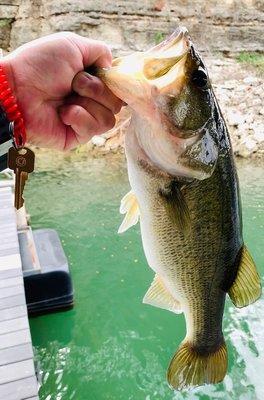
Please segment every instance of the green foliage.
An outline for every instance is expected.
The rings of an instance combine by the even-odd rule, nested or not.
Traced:
[[[264,55],[263,53],[251,52],[241,52],[237,57],[237,61],[239,62],[248,64],[253,66],[259,70],[260,72],[264,72]]]
[[[8,18],[10,19],[0,19],[0,29],[5,27],[11,24],[12,23],[12,19]]]
[[[156,45],[163,41],[165,37],[165,34],[161,32],[156,32],[154,37],[155,43]]]

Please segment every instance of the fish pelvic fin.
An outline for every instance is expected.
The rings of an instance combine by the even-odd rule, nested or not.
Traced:
[[[169,386],[173,389],[180,390],[203,385],[206,384],[215,384],[221,382],[225,377],[227,369],[227,350],[224,341],[215,352],[207,353],[198,352],[193,348],[189,342],[183,342],[170,362],[167,373],[167,378]]]
[[[245,245],[244,247],[243,245],[240,261],[236,278],[228,292],[229,296],[236,307],[241,308],[255,302],[261,295],[262,290],[261,287],[261,282],[254,261]]]
[[[130,191],[122,198],[120,206],[120,213],[122,214],[126,214],[123,221],[120,226],[118,230],[118,233],[122,233],[124,232],[134,225],[136,225],[139,219],[140,212],[139,211],[139,207],[137,199],[135,195],[132,191]]]
[[[179,314],[182,312],[181,306],[180,302],[175,299],[168,290],[165,286],[162,280],[158,274],[156,274],[154,279],[150,287],[146,293],[143,299],[143,303],[151,305],[160,308]]]

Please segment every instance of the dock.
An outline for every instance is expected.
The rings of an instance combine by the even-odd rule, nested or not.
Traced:
[[[11,186],[5,185],[3,180],[3,185],[0,186],[0,400],[39,400],[38,393],[39,384],[36,375],[31,337],[25,296],[24,285],[17,229],[17,218],[15,210],[13,206],[13,191]]]

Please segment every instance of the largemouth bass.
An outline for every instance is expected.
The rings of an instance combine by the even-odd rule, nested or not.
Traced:
[[[125,137],[125,147],[131,191],[122,199],[120,211],[126,215],[119,231],[123,232],[140,219],[143,246],[148,263],[155,273],[154,279],[142,302],[178,313],[184,312],[186,322],[186,337],[170,362],[167,375],[171,388],[179,389],[222,381],[227,371],[227,351],[222,329],[222,323],[225,300],[227,292],[235,306],[243,307],[257,300],[261,294],[260,279],[253,260],[243,242],[238,180],[228,132],[212,89],[207,71],[185,28],[181,28],[159,45],[145,52],[141,52],[115,59],[111,68],[99,71],[100,77],[113,92],[131,107],[132,115],[130,127]]]

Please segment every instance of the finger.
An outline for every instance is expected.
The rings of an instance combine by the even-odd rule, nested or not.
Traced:
[[[95,40],[86,38],[78,35],[75,35],[74,39],[73,39],[81,51],[83,58],[83,63],[85,68],[91,65],[95,65],[99,67],[104,67],[106,68],[111,66],[112,62],[112,56],[111,51],[107,45],[102,41]]]
[[[98,123],[108,127],[110,123],[111,126],[115,121],[114,113],[109,109],[103,105],[97,102],[93,99],[81,96],[77,95],[79,94],[76,94],[72,95],[66,99],[66,104],[76,105],[80,106],[90,113],[98,122]]]
[[[64,146],[63,150],[65,151],[73,149],[81,143],[78,140],[78,136],[74,130],[73,130],[71,126],[67,126],[66,129],[66,135],[65,139]]]
[[[111,110],[115,114],[120,111],[123,104],[122,100],[115,96],[110,90],[100,79],[85,72],[79,72],[73,80],[72,85],[72,89],[81,96],[93,99],[94,100]]]
[[[87,109],[78,104],[63,105],[60,109],[60,116],[64,124],[70,126],[76,132],[76,136],[79,143],[86,143],[92,136],[96,134],[100,134],[110,129],[112,129],[115,124],[115,118],[112,112],[106,108],[99,104],[91,100],[90,100],[88,105],[86,102]]]

